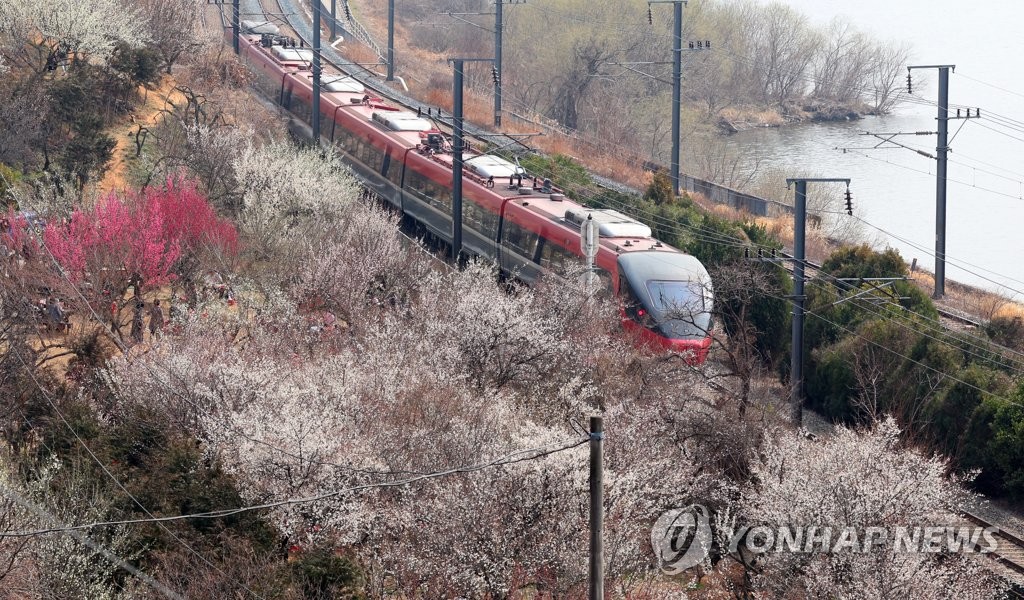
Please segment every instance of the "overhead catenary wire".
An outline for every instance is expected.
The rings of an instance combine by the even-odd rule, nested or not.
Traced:
[[[981,274],[971,269],[961,266],[966,265],[998,277],[1024,285],[1024,281],[1016,279],[954,257],[947,256],[947,261],[954,267],[990,282],[1017,294],[1024,295],[1024,290],[1018,289],[1008,286],[1002,282],[988,278]],[[925,253],[930,256],[934,256],[933,250],[922,244],[908,239],[874,224],[860,217],[853,215],[852,217],[868,226],[897,240],[907,244]],[[834,212],[837,214],[846,214],[844,213]]]
[[[954,75],[989,87],[1024,99],[1024,93],[1017,92],[1001,86],[987,82],[982,80],[965,74],[961,71],[955,71]]]
[[[929,102],[925,101],[924,102],[920,101],[917,100],[919,99],[913,98],[911,99],[914,101],[918,101],[918,103],[934,104],[933,102]]]
[[[1022,353],[996,346],[989,340],[968,334],[957,344],[933,335],[946,330],[942,325],[926,316],[901,306],[902,311],[915,316],[927,322],[931,327],[926,331],[912,328],[901,322],[900,326],[910,329],[932,340],[955,347],[964,347],[965,352],[972,357],[985,360],[993,353],[1004,352],[1024,358],[1024,353]],[[750,244],[712,232],[712,235],[707,235],[698,228],[679,222],[672,222],[659,216],[639,210],[623,203],[617,203],[607,197],[600,200],[632,215],[643,214],[647,216],[645,220],[658,223],[661,227],[680,234],[690,236],[706,243],[737,248],[750,248]],[[842,288],[839,281],[823,272],[822,277],[829,281],[833,287]],[[1024,361],[1013,359],[1018,366],[1024,366]],[[874,311],[875,316],[886,317],[884,313]],[[805,260],[805,266],[809,266]]]

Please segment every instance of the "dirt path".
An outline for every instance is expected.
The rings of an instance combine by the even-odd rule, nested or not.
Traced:
[[[133,109],[132,113],[120,123],[112,127],[110,133],[117,143],[112,158],[104,177],[96,188],[102,195],[114,191],[122,191],[131,187],[131,170],[138,161],[136,139],[139,128],[151,128],[158,123],[165,109],[170,109],[172,104],[184,103],[184,98],[176,89],[177,83],[173,77],[165,74],[157,88],[142,91],[145,101]]]

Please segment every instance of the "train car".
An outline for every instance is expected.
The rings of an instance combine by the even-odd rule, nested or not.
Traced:
[[[646,346],[682,353],[693,363],[704,362],[711,344],[713,291],[708,273],[697,259],[654,239],[649,227],[616,211],[590,209],[569,200],[547,180],[531,177],[521,167],[497,156],[464,151],[463,192],[463,252],[493,261],[505,274],[530,284],[546,274],[562,273],[582,263],[581,226],[588,216],[598,222],[600,236],[595,268],[604,288],[620,297],[623,327]],[[344,151],[344,160],[365,185],[429,235],[445,245],[452,242],[452,214],[453,158],[450,139],[428,117],[389,105],[351,77],[325,74],[322,79],[321,134]],[[256,77],[255,87],[307,124],[312,116],[312,51],[280,36],[265,34],[240,37],[241,53]]]

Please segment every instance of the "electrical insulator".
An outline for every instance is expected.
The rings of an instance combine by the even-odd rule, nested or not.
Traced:
[[[496,66],[492,66],[492,78],[495,85],[497,85],[500,83],[500,79],[498,71]]]
[[[344,12],[347,20],[351,21],[352,19],[350,8],[347,1],[346,1],[343,7],[344,8]]]
[[[744,248],[744,254],[745,258],[749,259],[750,257],[750,251],[749,247],[745,247],[747,248]]]
[[[711,48],[711,44],[709,40],[706,40],[705,43],[705,48],[709,49]]]
[[[703,43],[700,41],[698,41],[697,44],[697,48],[700,49],[703,47]]]
[[[692,42],[689,42],[689,49],[694,49],[694,42],[690,41]]]
[[[907,77],[907,92],[908,94],[912,94],[912,78],[911,73],[908,72]]]
[[[652,9],[650,5],[648,5],[648,20],[650,25],[653,25],[653,18]]]
[[[958,108],[957,111],[957,117],[955,118],[960,118],[961,116],[961,109]],[[970,109],[968,109],[967,112],[967,118],[970,118]]]
[[[845,193],[846,206],[846,210],[848,215],[852,216],[853,209],[852,200],[852,194],[848,188]]]

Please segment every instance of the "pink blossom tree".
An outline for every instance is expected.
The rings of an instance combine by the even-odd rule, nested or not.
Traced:
[[[51,257],[59,266],[62,274],[56,278],[59,290],[62,282],[75,287],[62,294],[66,299],[84,297],[98,314],[117,320],[127,291],[132,287],[140,294],[143,286],[152,289],[179,279],[191,280],[203,259],[208,256],[229,257],[237,255],[239,244],[237,233],[232,223],[219,217],[191,180],[168,179],[164,187],[152,188],[122,197],[112,193],[90,207],[79,207],[63,222],[48,222],[41,236],[44,246],[38,258],[47,262]],[[25,236],[24,231],[11,237]]]

